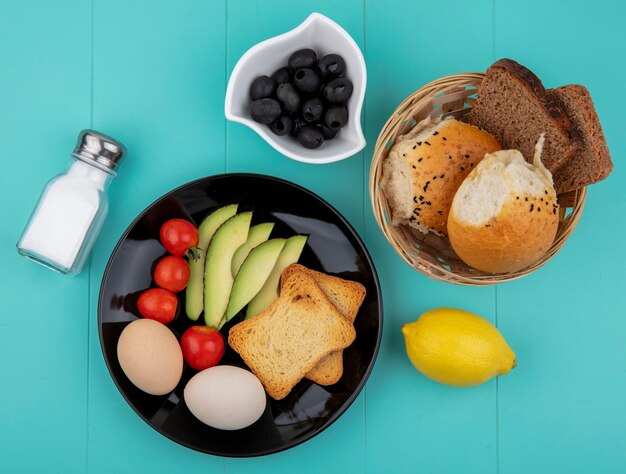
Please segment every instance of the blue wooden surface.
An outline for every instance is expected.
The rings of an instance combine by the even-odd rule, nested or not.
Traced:
[[[622,164],[626,143],[622,128],[625,87],[626,8],[621,1],[413,1],[309,1],[187,0],[183,2],[124,0],[31,0],[0,2],[0,199],[2,212],[0,294],[0,472],[261,472],[588,473],[626,473],[626,248],[623,244],[626,176]],[[117,392],[104,365],[98,341],[96,303],[105,263],[122,231],[145,206],[170,189],[194,178],[227,171],[251,171],[281,176],[314,190],[344,213],[365,240],[379,271],[386,309],[384,336],[379,358],[366,389],[347,413],[323,434],[287,452],[257,459],[223,459],[194,452],[168,441],[140,420]],[[563,250],[547,265],[525,279],[490,288],[461,288],[431,281],[408,268],[385,242],[372,216],[366,184],[372,148],[381,127],[401,99],[430,80],[456,72],[482,70],[499,57],[512,57],[534,70],[549,87],[573,82],[585,84],[592,93],[617,168],[608,180],[590,188],[583,219]],[[223,99],[227,78],[238,58],[255,43],[296,26],[312,11],[321,11],[344,26],[364,51],[369,75],[363,122],[369,144],[365,151],[346,161],[318,167],[286,160],[249,130],[223,120]],[[13,248],[45,181],[65,167],[78,130],[91,126],[121,139],[127,146],[129,155],[112,187],[110,215],[85,272],[75,278],[62,277],[20,258]],[[509,375],[472,389],[457,389],[434,384],[417,373],[406,359],[400,326],[431,307],[456,306],[479,313],[498,325],[518,356],[518,367]]]

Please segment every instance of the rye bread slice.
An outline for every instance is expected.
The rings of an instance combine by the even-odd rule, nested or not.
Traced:
[[[611,173],[613,166],[603,131],[589,92],[584,86],[574,84],[552,89],[548,92],[556,95],[560,99],[569,118],[581,135],[582,147],[569,161],[556,171],[553,177],[557,194],[578,189],[582,187],[599,181],[605,178]]]
[[[331,302],[347,320],[353,324],[366,294],[365,287],[359,283],[323,273],[311,270],[299,264],[293,264],[286,268],[280,277],[285,282],[294,272],[306,272],[313,278]],[[330,385],[339,381],[343,374],[343,350],[332,353],[321,359],[317,365],[306,374],[306,378],[321,385]]]
[[[268,308],[257,315],[236,325],[229,330],[228,343],[242,358],[247,365],[259,379],[271,397],[277,400],[283,399],[291,390],[322,358],[335,351],[344,349],[352,343],[355,337],[355,331],[352,325],[336,308],[329,300],[311,276],[304,272],[297,272],[285,280],[281,286],[281,294]]]
[[[477,98],[468,117],[468,122],[493,134],[505,149],[518,149],[528,162],[532,162],[534,147],[541,133],[546,132],[542,158],[544,165],[553,173],[571,158],[581,146],[579,134],[568,118],[558,97],[548,93],[538,77],[525,67],[510,59],[501,59],[490,66],[478,90]]]

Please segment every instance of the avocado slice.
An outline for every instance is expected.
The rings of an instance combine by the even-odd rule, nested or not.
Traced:
[[[203,283],[206,254],[207,249],[212,238],[216,231],[224,222],[232,217],[237,213],[238,204],[223,206],[210,214],[203,220],[198,229],[199,233],[199,242],[195,254],[189,257],[190,277],[186,289],[186,297],[185,308],[188,318],[194,321],[197,321],[203,309]]]
[[[233,280],[231,269],[232,258],[237,248],[244,244],[247,238],[252,215],[251,211],[235,215],[223,223],[215,233],[209,245],[206,256],[204,286],[204,320],[206,325],[218,328],[226,311],[234,279]]]
[[[251,250],[269,239],[270,234],[274,226],[274,223],[269,222],[255,225],[250,228],[247,240],[241,247],[239,247],[233,256],[231,268],[233,277],[235,277],[246,259]]]
[[[234,316],[247,304],[248,304],[261,289],[274,268],[280,254],[286,243],[286,239],[272,239],[258,245],[258,246],[251,250],[236,276],[233,285],[226,313],[225,321],[229,321]]]
[[[250,318],[267,308],[278,296],[278,288],[281,274],[285,268],[292,264],[297,262],[309,236],[298,235],[287,239],[287,240],[278,258],[274,267],[262,288],[250,302],[248,305],[246,313],[246,319]]]

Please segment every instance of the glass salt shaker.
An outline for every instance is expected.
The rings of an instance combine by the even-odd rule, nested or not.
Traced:
[[[126,152],[125,147],[120,143],[94,130],[83,130],[79,135],[75,148],[71,156],[74,160],[67,171],[52,179],[45,187],[39,200],[17,245],[17,249],[20,254],[60,273],[74,275],[80,272],[97,237],[108,211],[108,197],[106,191],[111,181],[117,174],[118,167]]]

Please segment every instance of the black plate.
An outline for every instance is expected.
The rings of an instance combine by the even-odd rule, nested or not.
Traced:
[[[131,224],[116,246],[106,268],[101,287],[98,311],[100,341],[105,360],[114,382],[131,407],[151,426],[165,436],[185,446],[210,454],[235,457],[264,455],[290,448],[311,438],[332,424],[353,402],[363,387],[372,369],[380,343],[382,331],[382,304],[379,284],[373,263],[364,245],[352,227],[333,207],[311,192],[290,182],[262,175],[246,174],[225,174],[197,180],[176,189],[154,202]],[[154,264],[165,252],[158,239],[160,225],[170,218],[183,218],[199,224],[213,209],[232,203],[239,203],[239,211],[253,210],[253,223],[272,221],[276,223],[272,236],[287,237],[297,234],[310,234],[309,238],[299,262],[310,268],[360,282],[366,286],[367,294],[355,322],[357,339],[344,353],[344,375],[336,385],[323,387],[304,379],[281,401],[268,400],[266,411],[256,423],[242,430],[222,431],[206,426],[194,417],[184,403],[183,392],[186,382],[197,372],[186,365],[181,381],[171,394],[162,396],[149,395],[134,387],[122,371],[117,359],[116,348],[120,333],[129,322],[137,318],[136,299],[141,291],[154,285],[151,275]],[[194,324],[181,313],[168,325],[179,338],[186,328]],[[221,363],[246,367],[238,355],[228,348]],[[227,336],[228,328],[242,319],[239,315],[221,331]],[[180,296],[179,308],[184,308],[184,291]]]

